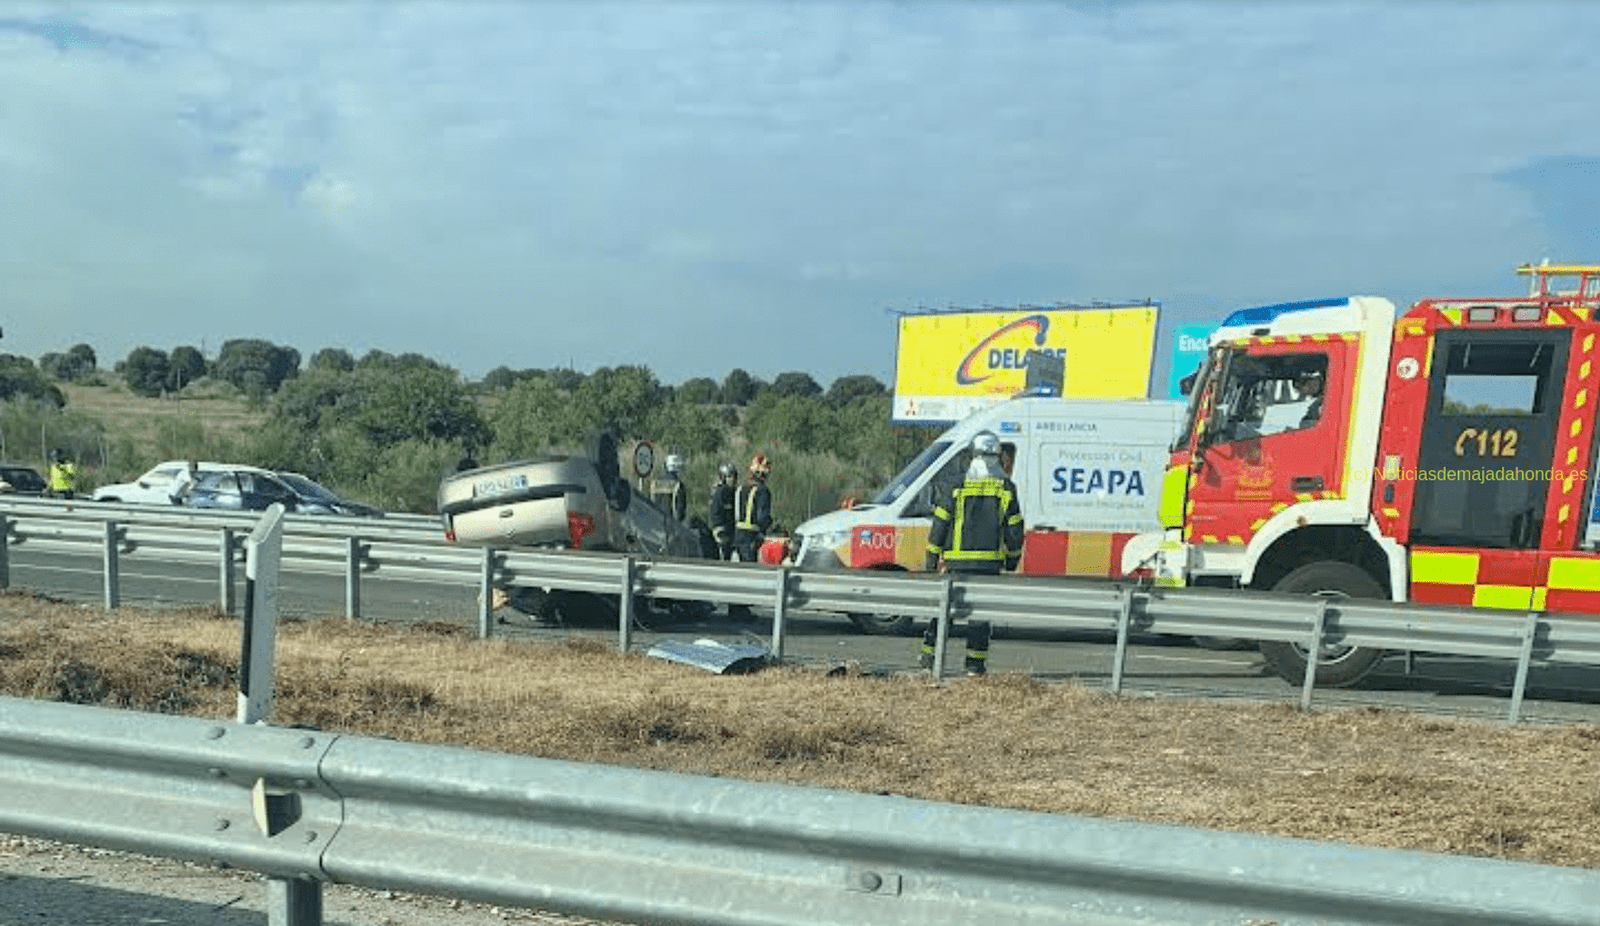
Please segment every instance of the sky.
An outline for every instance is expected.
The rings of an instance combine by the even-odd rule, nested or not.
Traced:
[[[492,369],[646,365],[666,384],[743,369],[762,378],[803,370],[824,385],[845,374],[893,379],[899,312],[1154,299],[1163,308],[1155,391],[1172,326],[1213,321],[1237,307],[1340,295],[1384,295],[1402,306],[1422,296],[1517,295],[1526,285],[1511,269],[1527,261],[1600,262],[1600,127],[1592,103],[1600,81],[1600,3],[1418,0],[1383,2],[902,2],[854,0],[312,2],[0,3],[0,351],[34,357],[87,342],[107,369],[136,347],[196,346],[211,359],[228,338],[261,338],[311,354],[325,347],[423,354],[475,378]]]

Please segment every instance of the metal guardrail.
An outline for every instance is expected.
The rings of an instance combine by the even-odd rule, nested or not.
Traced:
[[[0,831],[190,860],[217,862],[275,877],[409,891],[639,923],[708,926],[1075,924],[1351,926],[1592,926],[1600,901],[1600,871],[989,808],[546,760],[319,732],[0,698]]]
[[[795,610],[833,612],[872,611],[916,618],[983,619],[1002,627],[1097,630],[1118,634],[1110,688],[1120,692],[1128,635],[1133,632],[1286,641],[1314,650],[1321,645],[1352,645],[1410,652],[1490,657],[1516,662],[1508,719],[1518,720],[1532,662],[1600,665],[1600,618],[1206,589],[1166,589],[1049,577],[960,577],[863,571],[819,572],[715,561],[675,560],[578,551],[493,550],[447,545],[436,525],[384,525],[380,520],[290,516],[285,519],[283,569],[346,576],[348,617],[359,617],[360,584],[367,578],[422,579],[478,590],[478,633],[488,637],[493,627],[489,590],[497,584],[521,584],[620,596],[620,644],[628,646],[633,596],[745,604],[774,610],[772,650],[782,657],[785,615]],[[79,503],[66,510],[55,500],[4,501],[0,507],[10,545],[85,551],[99,546],[104,550],[108,607],[116,607],[116,568],[121,555],[165,556],[183,562],[220,562],[224,600],[231,585],[231,534],[252,526],[256,515],[184,511]],[[1309,708],[1315,683],[1314,670],[1303,685],[1300,703]],[[5,558],[0,555],[0,585],[9,581]],[[943,647],[936,653],[936,674],[942,675]]]

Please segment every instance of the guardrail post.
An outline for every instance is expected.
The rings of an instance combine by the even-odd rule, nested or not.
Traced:
[[[119,607],[119,569],[117,544],[119,535],[118,524],[114,521],[106,521],[105,526],[103,553],[104,603],[106,611],[115,610]]]
[[[619,609],[619,651],[625,653],[629,651],[631,643],[631,633],[634,616],[634,598],[635,578],[634,559],[631,555],[623,557]]]
[[[1508,722],[1513,725],[1518,723],[1531,660],[1531,656],[1540,618],[1540,612],[1529,612],[1524,628],[1521,648],[1509,710]]]
[[[363,545],[359,536],[347,537],[347,552],[345,594],[346,617],[350,620],[358,620],[360,616],[360,573],[363,562]]]
[[[479,604],[477,616],[477,637],[486,640],[490,637],[493,624],[494,602],[494,582],[497,558],[496,551],[492,548],[485,548],[482,557],[478,600]]]
[[[0,512],[0,589],[10,588],[9,571],[9,552],[11,525],[10,519],[4,514]]]
[[[947,572],[941,575],[942,581],[939,608],[939,613],[936,617],[936,638],[932,672],[933,679],[942,682],[944,674],[944,664],[951,619],[951,610],[953,594],[953,576]]]
[[[1134,589],[1125,587],[1122,591],[1112,669],[1111,690],[1113,694],[1119,694],[1121,690],[1131,621],[1132,606]]]
[[[235,609],[234,556],[236,544],[232,528],[225,527],[221,530],[219,558],[219,607],[222,613],[231,616]]]
[[[1321,597],[1318,601],[1318,609],[1314,617],[1307,650],[1306,669],[1304,675],[1300,704],[1302,710],[1309,710],[1311,706],[1317,668],[1320,658],[1320,651],[1322,642],[1329,599]]]
[[[771,648],[774,659],[782,660],[783,655],[783,639],[791,566],[780,564],[775,595]]]
[[[284,507],[276,503],[269,507],[247,540],[245,615],[242,624],[240,685],[236,721],[242,724],[268,724],[274,688],[277,603],[282,547]],[[322,891],[320,881],[274,875],[266,880],[268,926],[322,926]],[[263,820],[268,815],[264,805],[255,808]]]
[[[272,877],[267,880],[267,913],[269,926],[323,926],[323,908],[321,886],[319,882],[295,878]]]

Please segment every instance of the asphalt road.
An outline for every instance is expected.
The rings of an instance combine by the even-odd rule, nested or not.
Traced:
[[[1313,704],[1322,707],[1366,705],[1488,719],[1506,717],[1515,668],[1505,661],[1421,654],[1411,659],[1396,654],[1356,689],[1317,689]],[[1300,689],[1267,672],[1256,651],[1207,650],[1185,639],[1136,635],[1130,642],[1123,678],[1124,693],[1299,703]],[[787,616],[781,655],[787,660],[825,669],[852,665],[869,674],[914,672],[921,643],[917,637],[863,635],[841,615],[799,612]],[[991,646],[990,665],[992,672],[1021,671],[1041,680],[1110,687],[1115,641],[1105,634],[1000,627]],[[476,576],[462,575],[459,585],[366,577],[361,588],[361,617],[382,622],[438,621],[475,628],[477,620]],[[215,605],[221,597],[216,568],[128,559],[120,571],[122,604],[146,606]],[[1521,716],[1529,722],[1600,722],[1600,667],[1534,666]],[[692,642],[701,639],[758,644],[773,649],[771,612],[757,609],[753,622],[734,622],[722,608],[702,620],[675,620],[660,612],[644,613],[631,634],[630,648],[643,653],[662,641]],[[12,550],[11,584],[72,600],[103,601],[103,583],[98,559]],[[284,571],[277,600],[282,614],[298,617],[342,615],[345,607],[343,581],[337,577]],[[576,635],[617,642],[619,629],[608,622],[551,626],[505,608],[490,632],[513,638],[554,640]],[[953,632],[946,658],[947,675],[961,676],[962,643],[959,630]],[[236,570],[235,601],[244,594],[243,568]]]

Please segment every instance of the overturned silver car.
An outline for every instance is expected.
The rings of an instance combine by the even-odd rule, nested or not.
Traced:
[[[526,547],[638,553],[683,558],[716,557],[705,525],[675,520],[629,482],[620,470],[618,442],[613,434],[604,433],[591,440],[585,455],[553,455],[464,470],[445,476],[438,489],[438,508],[448,542],[497,548]],[[515,587],[502,590],[512,608],[549,620],[578,617],[605,619],[604,603],[614,617],[617,603],[597,595]],[[636,454],[635,470],[644,479],[653,464],[646,454]],[[663,604],[676,613],[689,606],[674,602]]]

